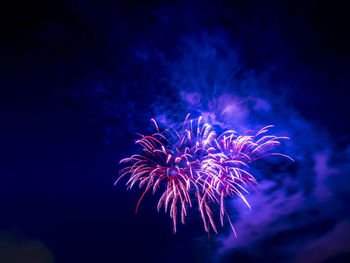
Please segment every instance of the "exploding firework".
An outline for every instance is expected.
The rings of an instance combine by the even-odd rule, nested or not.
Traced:
[[[196,198],[203,223],[206,232],[210,232],[210,226],[217,233],[216,225],[213,216],[211,205],[219,204],[220,209],[220,218],[222,227],[225,214],[232,229],[235,233],[233,225],[224,206],[224,200],[237,195],[250,207],[243,193],[248,193],[247,185],[253,186],[256,182],[255,178],[247,170],[249,163],[268,155],[279,155],[292,159],[287,156],[279,153],[269,152],[276,146],[280,144],[279,140],[289,138],[285,137],[277,137],[272,135],[262,136],[271,126],[264,127],[254,135],[249,135],[250,131],[241,136],[236,136],[234,131],[226,131],[218,136],[210,125],[202,122],[201,116],[197,121],[188,120],[189,113],[181,127],[160,130],[155,120],[151,119],[154,123],[157,132],[150,136],[143,136],[135,143],[142,148],[142,153],[131,156],[120,161],[121,164],[128,165],[121,170],[121,174],[115,184],[126,175],[130,176],[126,184],[129,190],[138,182],[140,188],[145,187],[136,207],[136,213],[144,195],[151,189],[154,194],[159,189],[163,191],[157,205],[158,212],[163,206],[166,213],[169,208],[169,214],[173,221],[173,231],[176,232],[177,214],[180,207],[181,221],[184,225],[188,207],[192,208],[193,198]]]

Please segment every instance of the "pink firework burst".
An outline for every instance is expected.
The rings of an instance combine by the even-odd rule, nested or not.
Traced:
[[[253,185],[257,183],[253,175],[247,171],[249,164],[256,160],[269,155],[278,155],[294,160],[288,156],[280,153],[271,152],[276,146],[280,145],[280,140],[290,138],[286,137],[279,137],[271,135],[266,136],[262,136],[272,125],[263,128],[254,135],[248,135],[254,131],[248,131],[243,135],[237,137],[235,132],[231,130],[223,132],[217,139],[214,139],[216,151],[208,153],[202,162],[202,169],[206,175],[205,183],[204,184],[206,188],[211,189],[212,195],[215,195],[217,201],[220,205],[220,219],[222,227],[223,225],[223,218],[226,213],[226,215],[234,232],[235,232],[229,217],[224,206],[224,198],[231,198],[236,195],[242,199],[246,205],[251,208],[243,193],[248,193],[247,186],[250,186],[255,189]]]
[[[243,194],[248,192],[245,186],[255,184],[256,180],[247,170],[248,164],[262,157],[269,155],[280,155],[291,158],[279,153],[269,152],[276,146],[280,144],[279,140],[288,137],[262,136],[271,125],[264,128],[254,135],[245,134],[237,137],[234,131],[227,131],[218,136],[209,124],[201,122],[201,117],[196,121],[188,120],[189,113],[184,122],[178,129],[170,128],[160,132],[156,120],[152,119],[156,128],[156,132],[149,136],[143,136],[135,142],[142,148],[142,153],[131,156],[120,161],[121,164],[128,165],[121,170],[121,174],[115,184],[126,175],[130,176],[126,184],[129,189],[138,183],[140,188],[145,187],[136,207],[136,213],[143,197],[151,188],[154,194],[159,188],[162,193],[157,206],[158,212],[163,205],[166,213],[168,209],[173,222],[173,231],[176,232],[176,226],[178,210],[181,209],[181,222],[185,224],[185,218],[187,214],[187,209],[192,207],[192,198],[196,197],[203,224],[206,232],[210,232],[210,225],[216,233],[217,229],[212,213],[211,204],[219,204],[221,225],[223,226],[223,218],[225,214],[234,233],[235,231],[224,205],[224,200],[237,195],[250,207]]]

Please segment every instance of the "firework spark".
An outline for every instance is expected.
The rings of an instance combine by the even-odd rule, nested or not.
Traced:
[[[288,156],[270,151],[279,144],[281,139],[289,139],[285,137],[277,137],[272,135],[262,136],[271,126],[266,126],[254,135],[249,135],[250,131],[241,136],[236,136],[234,131],[226,131],[218,136],[210,125],[202,122],[201,116],[198,121],[188,120],[189,113],[179,128],[170,128],[161,132],[155,120],[151,119],[154,123],[157,132],[150,136],[143,136],[135,142],[142,148],[142,153],[131,156],[120,161],[121,164],[127,164],[125,168],[121,170],[121,174],[115,184],[126,175],[130,176],[126,184],[129,190],[138,182],[140,188],[145,187],[136,207],[136,213],[143,197],[151,188],[154,194],[157,189],[161,189],[162,193],[157,206],[158,212],[163,206],[166,213],[169,206],[169,214],[173,221],[173,231],[176,232],[177,214],[180,207],[181,221],[184,225],[188,207],[192,207],[193,198],[195,196],[206,233],[210,231],[210,226],[217,233],[216,225],[213,216],[211,205],[219,204],[220,210],[220,218],[222,227],[225,214],[232,229],[235,233],[233,225],[224,206],[224,200],[237,195],[250,207],[243,193],[248,193],[247,185],[253,186],[256,182],[255,178],[247,170],[248,164],[260,158],[270,155],[279,155],[292,159]]]

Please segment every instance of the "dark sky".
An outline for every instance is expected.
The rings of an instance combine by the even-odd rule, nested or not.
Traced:
[[[1,92],[0,175],[0,262],[292,262],[348,262],[350,258],[350,188],[348,184],[350,154],[348,108],[350,73],[349,8],[340,1],[153,1],[147,3],[126,1],[26,1],[1,7],[0,81]],[[252,211],[246,208],[237,200],[227,202],[238,234],[238,240],[225,227],[217,234],[206,235],[195,212],[174,235],[168,214],[156,212],[156,200],[150,195],[145,197],[137,215],[133,212],[141,192],[138,187],[128,192],[123,184],[113,185],[118,176],[119,160],[137,151],[133,143],[136,132],[151,133],[150,118],[155,117],[162,127],[182,121],[188,112],[197,117],[201,115],[220,127],[240,131],[275,123],[273,132],[292,139],[280,150],[297,160],[291,164],[283,160],[260,162],[256,165],[259,195],[249,195]]]

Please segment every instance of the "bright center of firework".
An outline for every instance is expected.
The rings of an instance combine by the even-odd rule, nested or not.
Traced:
[[[169,172],[170,177],[171,176],[175,176],[177,174],[177,170],[175,169],[170,169]]]

